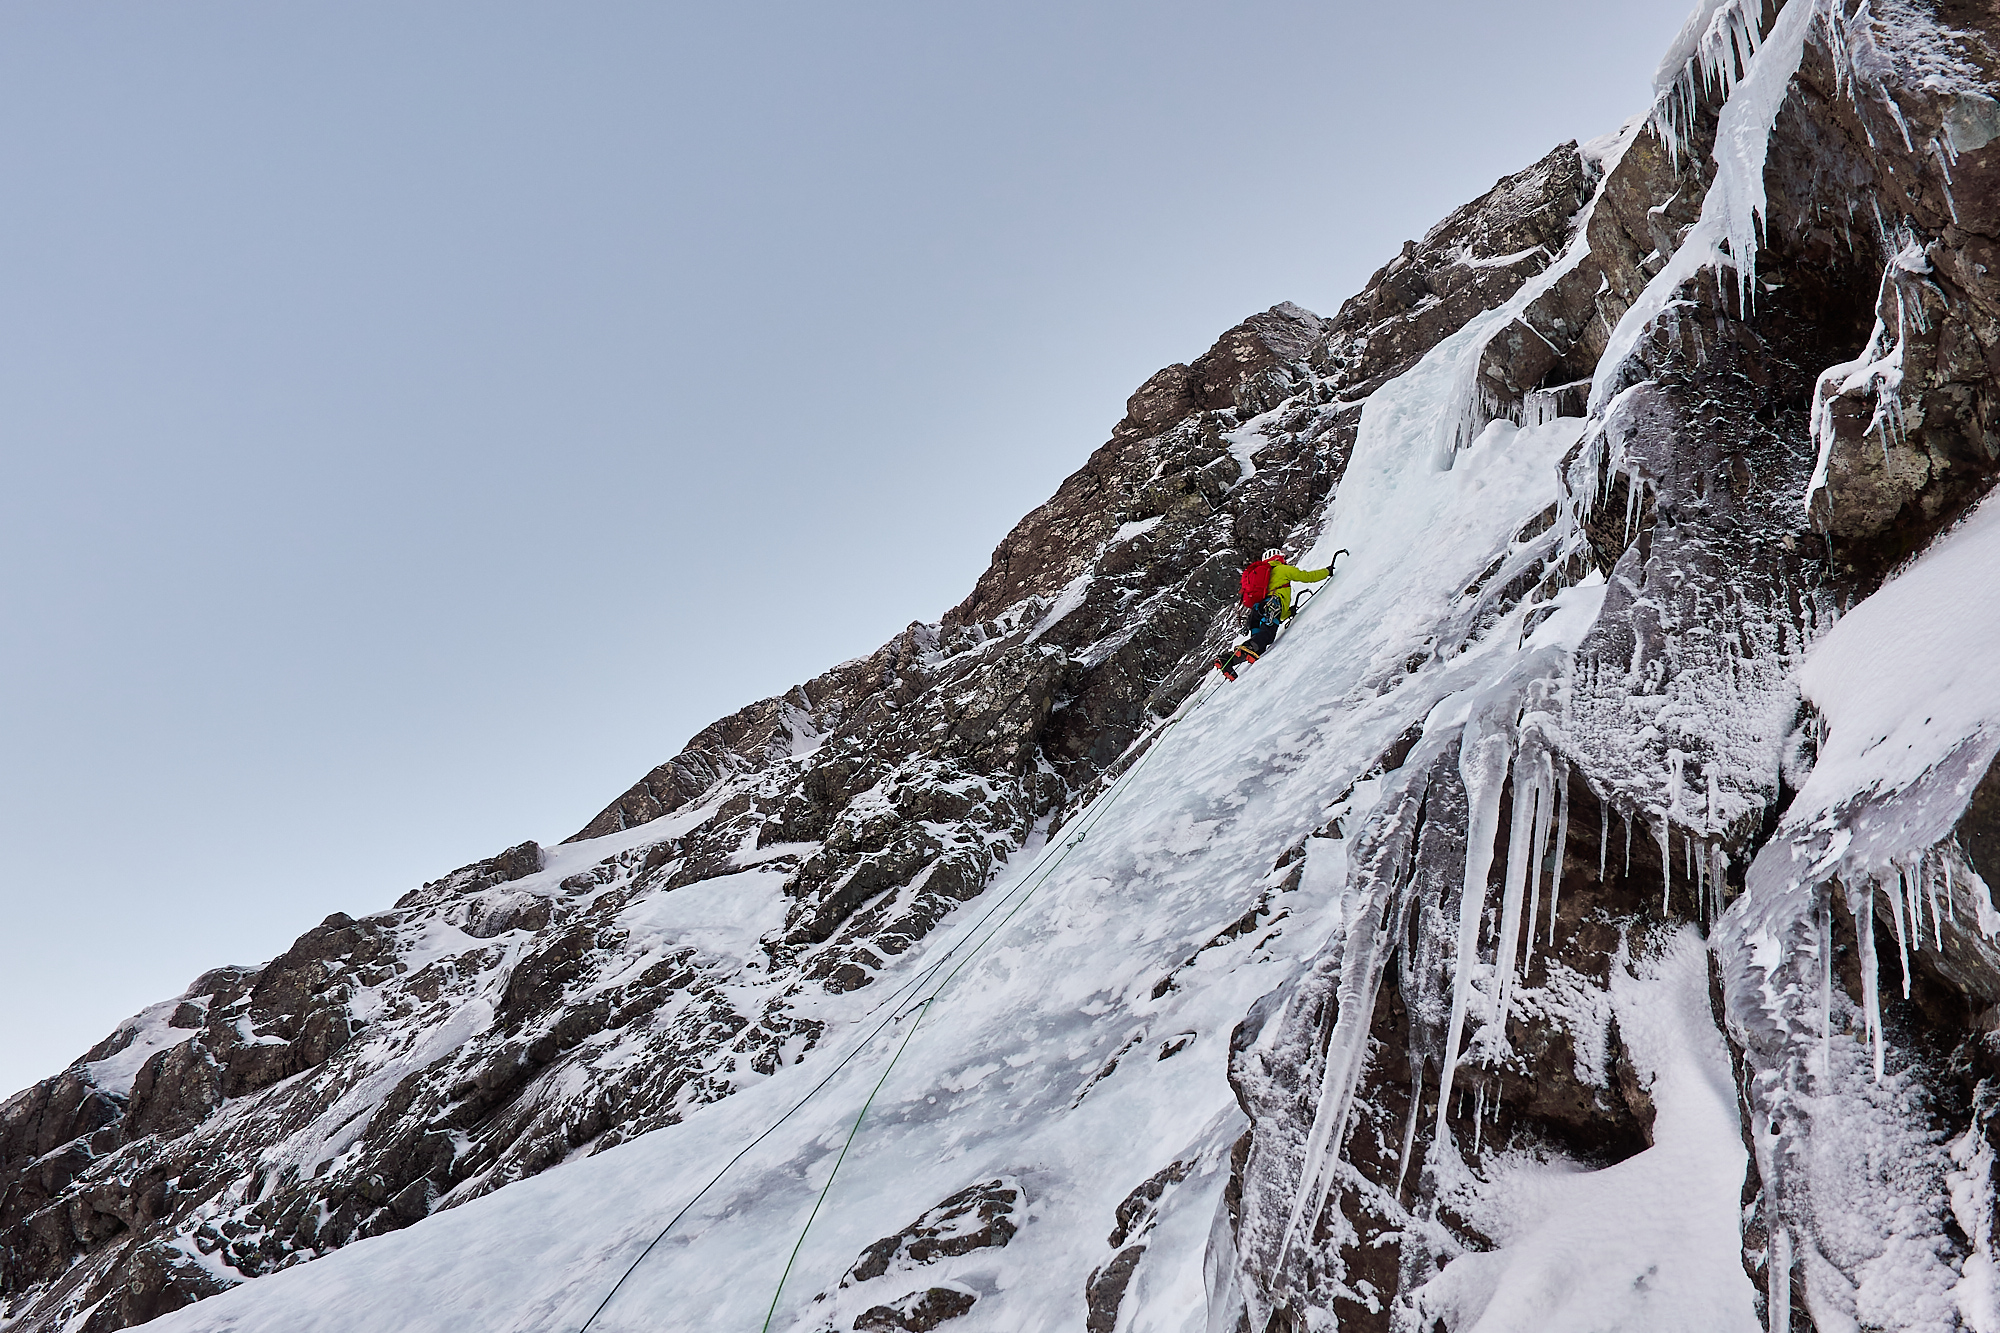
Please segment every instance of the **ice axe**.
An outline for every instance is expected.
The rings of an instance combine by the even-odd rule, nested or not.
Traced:
[[[1296,609],[1301,610],[1323,590],[1325,585],[1322,583],[1308,590],[1302,591],[1297,600]],[[1340,557],[1349,553],[1346,549],[1342,547],[1330,560],[1327,568],[1331,574]]]

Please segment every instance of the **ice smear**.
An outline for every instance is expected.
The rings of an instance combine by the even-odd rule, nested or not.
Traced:
[[[1727,95],[1749,65],[1758,47],[1766,0],[1700,0],[1658,65],[1654,77],[1656,101],[1652,116],[1657,134],[1676,158],[1684,150],[1688,131],[1697,111],[1700,92],[1719,85]]]
[[[1164,515],[1155,515],[1145,519],[1124,523],[1113,535],[1108,544],[1112,546],[1120,545],[1152,530],[1164,521]]]
[[[1272,442],[1266,428],[1272,425],[1278,412],[1265,412],[1232,431],[1225,433],[1222,437],[1227,443],[1229,453],[1239,466],[1238,484],[1256,476],[1255,455]]]
[[[1033,642],[1065,617],[1082,605],[1088,593],[1092,577],[1089,571],[1079,575],[1067,585],[1051,607],[1041,618],[1028,637],[1028,642]]]
[[[1833,879],[1846,886],[1857,917],[1874,915],[1869,905],[1877,883],[1893,902],[1891,919],[1905,948],[1922,949],[1922,935],[1904,936],[1898,917],[1911,912],[1932,889],[1910,890],[1909,877],[1942,890],[1943,902],[1932,910],[1934,938],[1944,917],[1968,916],[1982,937],[2000,936],[2000,917],[1988,887],[1950,841],[1972,793],[2000,752],[2000,678],[1987,667],[2000,647],[2000,592],[1989,572],[2000,565],[2000,507],[1990,499],[1829,630],[1808,654],[1798,679],[1822,718],[1819,756],[1776,836],[1752,865],[1735,932],[1746,938],[1788,938],[1814,887]]]
[[[1971,1127],[1949,1147],[1953,1169],[1946,1174],[1953,1215],[1962,1232],[1972,1238],[1973,1252],[1967,1255],[1962,1266],[1962,1276],[1953,1293],[1960,1317],[1972,1333],[2000,1333],[2000,1267],[1993,1250],[1992,1224],[1995,1214],[1995,1152],[1979,1123],[1991,1111],[1990,1104],[1979,1106]]]
[[[153,1005],[119,1026],[117,1032],[129,1031],[132,1035],[122,1049],[101,1060],[83,1065],[82,1069],[97,1088],[117,1096],[128,1095],[139,1071],[154,1054],[189,1040],[196,1034],[196,1029],[173,1028],[169,1022],[182,1001],[178,998]]]
[[[1900,285],[1909,278],[1927,279],[1933,269],[1921,244],[1910,237],[1887,265],[1882,279],[1882,293],[1896,293],[1899,318],[1893,332],[1879,316],[1863,351],[1852,360],[1831,366],[1817,377],[1810,425],[1817,451],[1817,461],[1805,501],[1809,510],[1823,503],[1821,497],[1828,484],[1831,451],[1836,439],[1835,404],[1843,396],[1866,395],[1874,399],[1873,414],[1864,433],[1877,435],[1882,444],[1899,443],[1905,434],[1901,394],[1904,356],[1903,323],[1906,317],[1922,318],[1921,306],[1914,312],[1906,311]]]
[[[1605,1329],[1645,1329],[1652,1333],[1753,1333],[1760,1328],[1738,1246],[1737,1212],[1745,1162],[1727,1050],[1709,1012],[1705,947],[1697,929],[1687,925],[1668,936],[1661,953],[1613,970],[1612,1001],[1621,1034],[1655,1101],[1654,1146],[1610,1167],[1592,1172],[1523,1155],[1501,1159],[1485,1184],[1468,1180],[1453,1205],[1497,1242],[1495,1250],[1456,1257],[1416,1297],[1419,1312],[1460,1333],[1591,1333]]]
[[[1952,95],[1990,100],[1990,84],[1978,64],[1967,57],[1965,34],[1942,23],[1929,6],[1907,0],[1863,0],[1858,5],[1827,5],[1823,19],[1840,87],[1860,111],[1871,97],[1895,124],[1907,150],[1912,149],[1907,122],[1893,92],[1896,87],[1921,91],[1933,96]],[[1860,120],[1872,143],[1875,139],[1867,114]],[[1949,134],[1953,118],[1948,111],[1946,125]],[[1965,106],[1961,99],[1952,110]]]
[[[650,936],[669,943],[690,945],[706,953],[741,959],[756,956],[761,936],[782,927],[788,902],[781,891],[787,874],[782,869],[756,868],[699,881],[669,892],[648,895],[620,913],[616,923],[638,941]]]
[[[1607,174],[1616,164],[1639,131],[1647,122],[1647,116],[1643,114],[1629,118],[1616,129],[1578,144],[1579,156],[1599,174]]]
[[[1228,1149],[1246,1128],[1239,1110],[1231,1106],[1204,1133],[1192,1154],[1197,1163],[1186,1181],[1168,1197],[1146,1238],[1147,1249],[1130,1281],[1126,1304],[1134,1311],[1124,1333],[1206,1333],[1206,1290],[1204,1260],[1210,1241],[1213,1220],[1224,1208],[1222,1196],[1229,1179]]]
[[[1956,1192],[1954,1146],[1942,1142],[1929,1123],[1917,1081],[1907,1069],[1879,1075],[1869,1046],[1841,1033],[1830,1043],[1831,1065],[1814,1079],[1810,1097],[1800,1097],[1779,1109],[1782,1136],[1765,1140],[1773,1170],[1765,1177],[1765,1190],[1789,1201],[1792,1251],[1799,1261],[1809,1309],[1819,1328],[1893,1328],[1914,1333],[1945,1333],[1958,1327],[1954,1315],[1964,1284],[1954,1266],[1944,1213],[1949,1194]],[[1837,1018],[1844,1027],[1853,1012],[1843,996],[1836,996]],[[1977,1291],[1963,1293],[1976,1308]],[[1910,1205],[1915,1199],[1929,1200],[1930,1207]]]
[[[1990,574],[2000,563],[2000,508],[1989,499],[1820,638],[1798,673],[1803,692],[1820,711],[1819,755],[1777,833],[1750,867],[1746,893],[1721,922],[1715,939],[1733,1025],[1754,1055],[1753,1123],[1776,1235],[1786,1236],[1819,1327],[1951,1327],[1947,1289],[1965,1325],[1977,1327],[1992,1305],[1990,1261],[1974,1250],[1954,1288],[1937,1215],[1907,1206],[1892,1214],[1876,1200],[1924,1198],[1939,1191],[1904,1184],[1884,1193],[1874,1182],[1882,1173],[1943,1175],[1928,1129],[1911,1121],[1907,1073],[1893,1068],[1884,1035],[1876,931],[1894,929],[1905,985],[1917,951],[1941,944],[1946,918],[1988,936],[2000,931],[1989,891],[1955,843],[1954,832],[1974,789],[2000,752],[2000,683],[1988,667],[2000,642],[2000,593]],[[1840,892],[1857,934],[1861,1003],[1851,1005],[1832,974],[1832,893]]]

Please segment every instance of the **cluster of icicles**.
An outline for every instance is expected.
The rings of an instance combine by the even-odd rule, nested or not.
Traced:
[[[1907,437],[1902,396],[1905,329],[1912,326],[1920,333],[1929,333],[1929,317],[1923,301],[1906,299],[1905,281],[1932,282],[1930,261],[1914,237],[1909,237],[1884,270],[1878,309],[1892,292],[1898,321],[1893,334],[1878,315],[1865,348],[1855,359],[1831,366],[1817,377],[1809,429],[1819,457],[1808,495],[1809,508],[1828,484],[1831,452],[1836,440],[1835,402],[1842,397],[1865,396],[1873,399],[1872,417],[1863,433],[1877,435],[1884,445],[1903,443]]]
[[[1458,1066],[1475,1044],[1486,1057],[1501,1054],[1511,993],[1529,974],[1537,942],[1552,949],[1570,816],[1571,767],[1544,735],[1565,663],[1553,653],[1527,672],[1500,683],[1474,711],[1460,738],[1459,773],[1468,797],[1467,849],[1452,977],[1452,995],[1433,1142],[1444,1143]],[[1371,1014],[1392,943],[1383,925],[1399,916],[1392,902],[1413,888],[1406,880],[1369,884],[1364,905],[1351,921],[1342,959],[1335,1030],[1328,1043],[1320,1093],[1277,1265],[1282,1266],[1301,1227],[1321,1209],[1364,1068]],[[1682,883],[1693,888],[1695,916],[1705,924],[1715,921],[1728,904],[1728,857],[1720,843],[1681,829]],[[1491,988],[1479,996],[1481,1025],[1469,1043],[1466,1030],[1474,1008],[1473,974],[1480,969],[1480,934],[1489,900],[1487,889],[1498,842],[1502,798],[1511,786],[1512,801]],[[1643,821],[1662,858],[1662,914],[1672,909],[1675,880],[1675,823],[1617,807],[1624,824],[1624,871],[1630,873],[1633,829]],[[1613,801],[1598,794],[1600,825],[1598,879],[1602,884],[1610,870]],[[1423,1088],[1419,1063],[1401,1159],[1402,1173],[1409,1170]],[[1475,1123],[1498,1109],[1480,1086]]]
[[[1687,152],[1692,128],[1707,92],[1719,87],[1725,98],[1749,68],[1759,46],[1765,0],[1708,0],[1691,15],[1655,77],[1656,99],[1651,116],[1652,127],[1676,163]]]
[[[1907,74],[1898,75],[1896,55],[1885,49],[1881,37],[1889,35],[1892,46],[1910,46],[1920,51],[1921,86],[1933,94],[1971,94],[1985,99],[1992,92],[1982,71],[1958,50],[1960,34],[1944,26],[1934,17],[1899,6],[1894,13],[1894,28],[1888,27],[1867,0],[1848,12],[1845,5],[1825,0],[1820,24],[1831,54],[1839,91],[1849,99],[1870,148],[1879,147],[1869,109],[1876,105],[1895,125],[1906,151],[1917,152],[1908,120],[1894,92],[1893,84],[1907,81]],[[1959,222],[1953,191],[1952,167],[1958,163],[1959,150],[1949,133],[1931,136],[1926,145],[1941,173],[1945,203],[1954,223]],[[1886,240],[1891,234],[1877,208],[1878,234]]]
[[[1629,546],[1644,521],[1647,503],[1657,488],[1647,479],[1638,464],[1627,456],[1621,444],[1613,445],[1607,423],[1620,417],[1627,389],[1592,421],[1578,450],[1565,471],[1562,500],[1568,525],[1579,530],[1587,516],[1601,510],[1611,499],[1615,486],[1622,479],[1626,485],[1621,547]]]
[[[1885,1051],[1881,1015],[1881,999],[1875,939],[1876,919],[1873,901],[1878,890],[1888,900],[1897,944],[1903,999],[1911,998],[1911,950],[1923,948],[1927,915],[1933,944],[1941,957],[1945,949],[1944,925],[1948,919],[1956,925],[1954,857],[1941,847],[1927,850],[1912,867],[1895,863],[1858,883],[1841,883],[1843,898],[1855,924],[1863,997],[1864,1039],[1871,1043],[1875,1078],[1879,1082],[1885,1073]],[[1831,898],[1822,894],[1817,912],[1818,950],[1820,958],[1821,1068],[1831,1070],[1833,960]],[[1985,892],[1972,895],[1980,918],[1975,925],[1988,938],[2000,931],[2000,913],[1994,910]]]
[[[1725,100],[1748,73],[1765,37],[1762,21],[1772,0],[1706,0],[1693,12],[1655,74],[1656,101],[1648,119],[1675,162],[1689,154],[1691,130],[1707,95],[1719,90]],[[1837,88],[1855,108],[1870,147],[1877,145],[1867,106],[1875,102],[1898,129],[1907,151],[1916,151],[1908,121],[1890,87],[1897,75],[1895,58],[1880,39],[1888,31],[1869,0],[1851,6],[1838,0],[1806,0],[1832,59]],[[1899,11],[1894,18],[1900,27],[1929,24],[1936,34],[1904,34],[1902,39],[1927,48],[1924,73],[1941,90],[1983,92],[1979,70],[1967,60],[1943,53],[1951,46],[1935,36],[1956,36],[1926,16]],[[1933,137],[1928,146],[1937,157],[1947,183],[1958,154],[1948,141]]]
[[[1538,738],[1530,737],[1514,759],[1512,809],[1493,983],[1481,1039],[1496,1046],[1504,1041],[1504,1021],[1511,992],[1529,973],[1535,947],[1546,871],[1546,946],[1554,946],[1558,895],[1569,825],[1569,764]],[[1485,785],[1474,800],[1469,835],[1467,875],[1461,899],[1457,956],[1454,967],[1453,998],[1437,1114],[1436,1137],[1442,1142],[1456,1067],[1465,1052],[1464,1026],[1468,1015],[1480,924],[1486,905],[1486,884],[1497,831],[1500,782]],[[1717,919],[1728,904],[1728,855],[1721,843],[1681,829],[1683,881],[1693,888],[1695,917],[1705,925]],[[1644,821],[1661,857],[1661,916],[1671,913],[1674,885],[1674,823],[1664,814]],[[1600,821],[1598,883],[1607,882],[1614,804],[1598,795]],[[1643,819],[1637,811],[1617,809],[1624,826],[1623,871],[1629,878],[1633,830]]]

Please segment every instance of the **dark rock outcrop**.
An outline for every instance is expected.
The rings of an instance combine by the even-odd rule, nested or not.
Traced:
[[[890,1273],[931,1264],[942,1258],[967,1254],[978,1249],[1005,1246],[1019,1230],[1013,1216],[1024,1201],[1019,1184],[1006,1179],[997,1179],[970,1187],[953,1194],[893,1236],[883,1238],[866,1248],[841,1281],[842,1287],[868,1282]]]
[[[977,1294],[959,1288],[933,1287],[918,1293],[913,1293],[894,1303],[872,1307],[858,1316],[853,1326],[857,1333],[926,1333],[948,1320],[967,1313],[977,1301]]]
[[[980,1293],[963,1283],[940,1278],[939,1267],[948,1261],[1007,1246],[1018,1233],[1027,1201],[1018,1180],[1002,1176],[953,1193],[893,1235],[870,1244],[853,1263],[834,1290],[815,1297],[816,1308],[833,1299],[835,1310],[866,1304],[850,1325],[840,1313],[821,1316],[818,1327],[829,1330],[850,1327],[860,1333],[922,1333],[971,1311]],[[879,1295],[913,1283],[928,1283],[886,1302]]]

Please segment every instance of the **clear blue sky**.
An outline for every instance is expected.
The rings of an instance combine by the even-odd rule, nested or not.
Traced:
[[[1009,526],[1102,442],[1136,385],[1254,311],[1289,298],[1328,315],[1408,238],[1564,138],[1595,136],[1641,110],[1686,0],[1356,3],[795,3],[158,3],[18,0],[0,9],[0,896],[0,1096],[60,1068],[126,1016],[220,963],[262,961],[329,912],[379,910],[412,885],[528,837],[558,841],[708,721],[873,647],[962,597]]]

